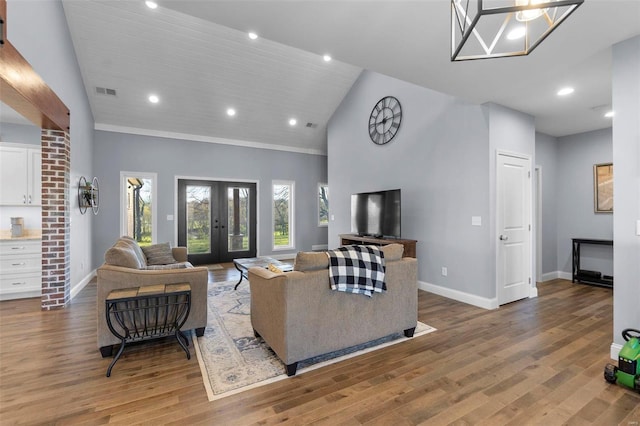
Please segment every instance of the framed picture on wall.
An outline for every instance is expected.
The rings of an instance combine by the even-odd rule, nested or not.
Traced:
[[[596,213],[613,213],[613,163],[605,163],[603,164],[594,164],[594,207]]]

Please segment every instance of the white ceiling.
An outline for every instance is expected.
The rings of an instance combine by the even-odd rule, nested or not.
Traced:
[[[394,1],[247,1],[157,0],[161,7],[150,11],[141,0],[62,1],[97,128],[155,134],[160,132],[217,141],[241,140],[253,145],[268,144],[303,152],[326,152],[326,123],[363,68],[479,103],[494,102],[535,116],[537,130],[557,137],[611,126],[596,107],[611,104],[611,45],[640,33],[640,0],[587,0],[529,56],[450,63],[450,0]],[[555,93],[564,85],[575,86],[575,94],[559,99]],[[95,86],[117,89],[116,98],[95,93]],[[153,106],[145,98],[155,92],[162,100]],[[227,107],[236,107],[238,115],[231,119],[224,114]],[[286,124],[290,116],[299,119],[295,129]],[[246,32],[255,31],[261,38],[251,42]],[[334,60],[326,64],[320,56],[329,52]],[[307,122],[319,124],[316,129],[304,127]]]

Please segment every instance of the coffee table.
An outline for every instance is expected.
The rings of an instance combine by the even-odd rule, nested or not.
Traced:
[[[293,270],[293,265],[286,263],[284,263],[270,257],[256,257],[252,258],[245,258],[233,259],[234,266],[240,273],[240,278],[234,288],[235,291],[244,278],[248,280],[248,272],[249,268],[254,267],[268,268],[268,264],[272,264],[284,272],[288,272]]]

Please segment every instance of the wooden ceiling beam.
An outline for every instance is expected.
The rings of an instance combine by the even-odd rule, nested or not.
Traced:
[[[0,17],[3,21],[2,30],[4,44],[0,44],[0,100],[12,108],[39,127],[45,129],[70,131],[70,111],[55,93],[33,69],[28,62],[6,38],[6,29],[8,20],[6,14],[6,0],[0,0]]]

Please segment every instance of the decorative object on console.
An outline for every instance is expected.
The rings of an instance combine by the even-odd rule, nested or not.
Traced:
[[[370,115],[368,125],[368,129],[371,140],[376,144],[381,145],[388,143],[394,138],[398,131],[402,120],[402,110],[401,105],[397,98],[390,96],[386,96],[378,101],[374,107]]]
[[[594,164],[594,209],[595,213],[613,213],[613,163],[605,163],[603,164]]]
[[[578,7],[585,1],[583,0],[504,0],[500,2],[492,2],[481,0],[451,0],[451,61],[458,61],[527,55],[531,52]]]
[[[90,183],[84,176],[81,176],[79,180],[78,189],[78,203],[81,214],[85,214],[87,209],[90,207],[95,215],[97,215],[99,210],[99,187],[97,177],[94,177]]]

